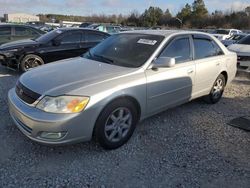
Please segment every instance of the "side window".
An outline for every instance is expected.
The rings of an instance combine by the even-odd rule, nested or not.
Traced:
[[[201,59],[215,56],[222,55],[223,53],[223,52],[219,46],[213,41],[209,39],[203,38],[194,38],[194,45],[195,55],[195,59]]]
[[[163,51],[160,55],[160,57],[168,57],[175,58],[177,64],[178,63],[179,63],[191,60],[191,53],[190,42],[188,37],[184,37],[186,38],[181,38],[173,40]]]
[[[28,28],[22,27],[15,27],[15,35],[20,36],[24,36],[31,35],[32,31]]]
[[[85,36],[85,41],[88,42],[99,42],[105,39],[106,38],[108,38],[104,35],[102,35],[100,34],[87,32]]]
[[[71,32],[69,33],[68,33],[62,36],[61,40],[61,44],[77,43],[80,43],[81,39],[81,35],[83,35],[79,32]]]
[[[11,27],[0,27],[0,36],[11,35]]]

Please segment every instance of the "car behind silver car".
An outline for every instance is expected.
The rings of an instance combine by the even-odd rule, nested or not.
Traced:
[[[70,59],[36,68],[22,75],[14,88],[9,91],[8,97],[10,114],[18,128],[28,137],[37,142],[56,145],[90,140],[94,137],[103,148],[110,149],[115,149],[128,141],[139,121],[169,108],[203,96],[208,103],[217,103],[222,96],[225,85],[232,81],[236,73],[236,54],[228,51],[216,38],[208,34],[197,32],[173,31],[147,31],[133,31],[116,34],[106,39],[81,57]]]

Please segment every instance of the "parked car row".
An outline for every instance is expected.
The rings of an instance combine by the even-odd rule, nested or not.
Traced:
[[[230,37],[236,34],[241,34],[242,32],[242,31],[235,29],[216,29],[218,30],[214,30],[212,33],[215,37],[222,41],[223,40],[229,39]]]
[[[73,58],[35,68],[23,74],[19,79],[15,87],[8,92],[9,110],[13,121],[23,134],[32,140],[43,144],[58,145],[86,141],[95,138],[101,146],[107,149],[115,149],[126,143],[132,135],[138,123],[144,119],[169,108],[182,104],[199,97],[203,97],[208,103],[216,103],[221,99],[225,86],[232,81],[236,73],[236,54],[230,51],[211,35],[205,33],[188,31],[176,31],[152,30],[124,32],[109,36],[105,33],[93,30],[79,29],[59,29],[42,36],[35,40],[28,41],[27,47],[23,41],[14,47],[7,43],[2,51],[10,51],[6,54],[14,54],[20,58],[23,70],[28,69],[38,62],[48,62],[69,55],[76,54],[80,51],[86,53],[80,57]],[[35,56],[28,61],[30,48]],[[76,42],[78,47],[74,52],[70,49],[75,47]],[[68,45],[68,52],[63,45]],[[23,59],[21,54],[27,54]],[[94,47],[87,51],[92,45]]]

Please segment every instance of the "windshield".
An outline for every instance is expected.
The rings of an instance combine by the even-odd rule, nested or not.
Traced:
[[[62,32],[59,28],[58,30],[54,30],[47,33],[35,39],[35,41],[43,43],[47,43],[48,42],[54,38],[62,33]]]
[[[214,34],[223,34],[228,35],[229,34],[229,30],[215,30]]]
[[[129,67],[139,67],[143,65],[158,47],[164,38],[163,36],[153,35],[142,34],[128,33],[124,33],[120,34],[117,34],[107,38],[107,39],[102,42],[88,52],[82,57],[90,59],[120,66]]]
[[[238,43],[238,44],[249,45],[250,45],[250,35],[247,35],[247,36],[241,39]]]

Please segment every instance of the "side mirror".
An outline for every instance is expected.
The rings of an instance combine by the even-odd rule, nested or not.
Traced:
[[[152,68],[167,68],[174,67],[176,63],[175,58],[165,57],[160,57],[156,59],[153,64]]]
[[[52,42],[53,46],[57,46],[61,45],[61,41],[57,39],[56,39],[52,40]]]

